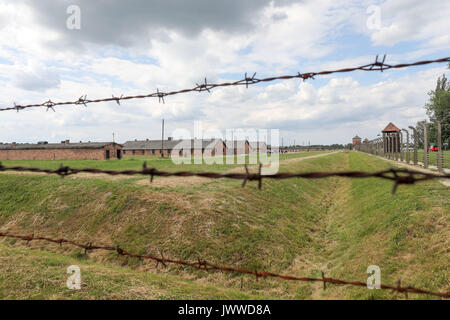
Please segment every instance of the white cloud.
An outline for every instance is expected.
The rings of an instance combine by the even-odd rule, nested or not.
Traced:
[[[59,16],[52,16],[44,10],[50,3],[0,1],[0,106],[41,102],[51,99],[55,101],[77,100],[82,93],[92,98],[149,93],[156,90],[167,91],[193,87],[207,78],[208,82],[219,82],[242,78],[246,72],[258,71],[257,77],[354,66],[373,62],[372,49],[365,51],[350,40],[341,44],[335,39],[360,33],[367,17],[365,9],[371,2],[300,1],[254,2],[242,9],[239,1],[233,3],[232,12],[243,10],[242,14],[230,23],[220,11],[223,6],[207,6],[212,12],[206,22],[190,21],[198,15],[190,10],[139,27],[146,16],[145,12],[127,11],[117,28],[102,24],[128,6],[116,1],[109,10],[91,13],[89,3],[83,1],[82,14],[97,18],[93,31],[75,36],[71,31],[57,27]],[[0,141],[35,141],[45,139],[99,140],[110,139],[113,130],[120,141],[128,139],[160,136],[160,118],[166,118],[168,131],[180,126],[191,126],[194,119],[200,119],[212,127],[222,128],[241,127],[275,127],[289,131],[292,136],[307,136],[323,143],[344,142],[360,127],[367,127],[366,134],[371,135],[386,121],[397,121],[405,125],[425,117],[423,109],[427,91],[434,87],[436,77],[446,70],[434,66],[426,70],[401,73],[402,77],[394,80],[395,70],[380,75],[370,74],[372,81],[361,82],[361,73],[336,78],[332,75],[322,76],[316,81],[289,80],[251,86],[219,88],[210,93],[190,93],[165,98],[165,104],[158,103],[158,99],[126,100],[119,106],[113,102],[71,107],[58,107],[56,113],[39,110],[1,113]],[[443,5],[438,1],[427,4],[388,0],[381,4],[382,26],[380,30],[363,32],[374,45],[394,45],[407,41],[418,41],[413,50],[395,50],[396,54],[388,56],[389,63],[401,62],[437,52],[448,46],[448,19],[443,19]],[[151,34],[145,31],[149,26],[159,29]],[[132,31],[141,37],[128,36]],[[208,21],[217,16],[220,21]]]
[[[370,37],[375,45],[392,45],[404,41],[410,41],[421,40],[428,44],[441,45],[449,45],[442,40],[448,39],[448,31],[450,27],[450,21],[448,15],[450,11],[450,3],[447,1],[436,0],[424,1],[417,0],[413,1],[409,0],[387,0],[381,4],[381,21],[382,25],[380,30],[375,30]]]

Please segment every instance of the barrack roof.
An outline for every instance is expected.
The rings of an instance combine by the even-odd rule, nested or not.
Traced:
[[[100,149],[106,146],[111,145],[116,145],[123,146],[114,142],[82,142],[80,143],[41,143],[37,144],[25,143],[20,143],[14,144],[10,143],[0,144],[0,150],[20,150],[41,149],[45,149],[43,150],[50,149]]]

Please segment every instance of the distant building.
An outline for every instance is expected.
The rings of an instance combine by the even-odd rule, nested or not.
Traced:
[[[352,138],[353,147],[354,151],[357,147],[357,146],[361,144],[361,140],[362,140],[357,134],[356,136]]]
[[[128,141],[123,144],[123,154],[128,155],[151,156],[149,155],[161,156],[162,153],[165,156],[169,156],[176,152],[180,155],[186,156],[189,155],[197,155],[214,156],[219,154],[226,155],[242,155],[252,153],[266,153],[270,149],[265,142],[250,142],[246,140],[224,141],[221,139],[181,139],[175,140],[170,138],[166,140],[140,140]]]
[[[71,143],[68,139],[59,143],[49,143],[45,141],[41,141],[36,144],[23,143],[23,144],[13,142],[13,143],[0,144],[0,159],[5,160],[51,160],[74,159],[92,159],[97,160],[118,159],[122,159],[122,145],[112,142],[87,142]]]
[[[227,154],[230,155],[238,155],[249,154],[250,149],[250,145],[248,141],[246,140],[237,140],[233,141],[227,141],[225,142],[227,150]]]
[[[268,148],[265,142],[261,142],[255,141],[253,142],[248,142],[249,149],[249,153],[267,153],[268,149]]]
[[[224,143],[221,139],[184,139],[174,140],[170,138],[166,140],[140,140],[128,141],[124,143],[124,155],[153,155],[160,156],[162,155],[169,156],[176,152],[179,156],[196,155],[214,156],[217,154],[225,154],[226,150],[226,147]]]

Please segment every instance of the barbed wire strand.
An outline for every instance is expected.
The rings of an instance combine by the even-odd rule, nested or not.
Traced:
[[[0,161],[0,171],[31,172],[36,173],[55,174],[63,177],[82,173],[115,175],[146,175],[150,177],[151,182],[155,176],[166,177],[176,176],[177,177],[190,177],[194,176],[212,179],[228,179],[243,180],[242,186],[244,187],[247,181],[258,181],[258,188],[262,189],[262,179],[275,179],[280,180],[294,178],[316,179],[332,177],[359,178],[370,178],[375,177],[394,181],[394,186],[392,192],[394,194],[399,184],[414,184],[415,182],[434,179],[446,179],[450,178],[450,174],[427,173],[403,168],[397,169],[390,169],[374,172],[352,171],[316,172],[302,172],[296,173],[284,172],[268,175],[261,174],[262,165],[260,163],[258,173],[250,173],[246,164],[245,167],[245,173],[230,173],[178,171],[174,172],[160,171],[155,168],[148,168],[145,161],[141,170],[109,170],[94,168],[72,168],[68,166],[61,165],[58,169],[46,169],[34,167],[12,166],[3,166]]]
[[[54,106],[71,105],[82,105],[87,107],[87,104],[114,101],[120,106],[120,102],[125,100],[149,98],[158,98],[159,102],[166,103],[163,97],[192,92],[211,92],[211,90],[218,87],[238,86],[245,85],[247,89],[249,85],[265,82],[269,82],[277,80],[285,80],[298,78],[303,80],[312,79],[316,76],[325,75],[336,73],[343,73],[352,72],[357,70],[366,71],[381,71],[423,65],[434,63],[439,63],[450,62],[450,57],[432,60],[426,60],[409,63],[404,63],[392,65],[385,63],[386,54],[380,62],[377,54],[375,62],[361,66],[334,70],[329,70],[316,72],[298,73],[294,75],[289,75],[275,76],[264,78],[256,78],[256,72],[250,77],[245,73],[244,78],[233,82],[215,83],[208,83],[205,77],[204,83],[198,84],[192,88],[177,90],[178,91],[162,92],[157,88],[156,92],[145,94],[124,96],[124,95],[98,99],[87,99],[87,95],[81,95],[76,101],[54,102],[50,99],[40,104],[16,105],[16,103],[11,107],[0,108],[0,111],[16,110],[17,111],[30,108],[38,108],[40,107],[55,111]]]
[[[262,271],[253,271],[241,268],[216,265],[206,261],[198,259],[196,262],[165,258],[161,253],[160,257],[153,255],[132,253],[127,251],[120,247],[92,245],[92,243],[83,244],[75,241],[61,238],[57,239],[32,235],[28,236],[4,233],[0,233],[0,237],[17,239],[29,242],[32,241],[43,241],[61,244],[66,243],[84,249],[86,252],[94,250],[115,251],[119,255],[156,261],[157,266],[161,263],[166,267],[166,263],[184,266],[207,271],[213,270],[227,272],[253,275],[257,278],[277,278],[286,280],[310,282],[318,282],[329,283],[339,285],[345,285],[367,287],[367,283],[356,281],[349,281],[325,277],[323,273],[321,278],[303,277],[294,276]],[[436,292],[415,288],[411,286],[405,287],[380,284],[380,289],[390,290],[405,294],[410,293],[423,294],[441,297],[442,298],[450,298],[450,293],[446,292]]]

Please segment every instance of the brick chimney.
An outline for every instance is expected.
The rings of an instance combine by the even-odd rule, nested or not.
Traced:
[[[66,139],[65,142],[65,144],[69,144],[70,143],[69,139]]]

